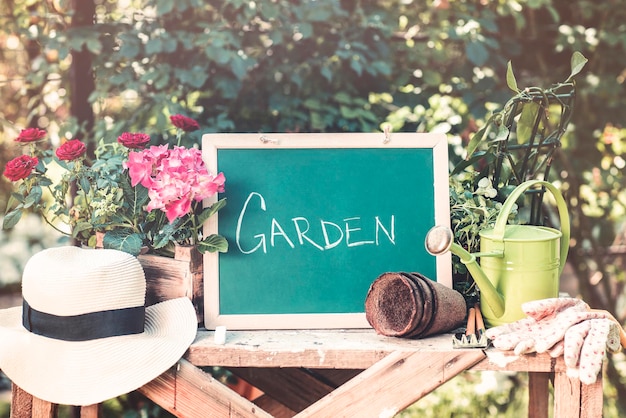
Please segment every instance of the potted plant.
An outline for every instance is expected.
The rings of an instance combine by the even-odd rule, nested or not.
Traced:
[[[571,73],[565,81],[546,88],[536,87],[519,88],[510,61],[508,65],[506,77],[508,87],[515,93],[500,110],[492,114],[481,128],[477,130],[468,143],[466,158],[456,165],[450,176],[450,192],[451,224],[455,241],[472,253],[480,251],[479,231],[492,228],[503,203],[514,188],[526,180],[538,178],[548,180],[551,164],[560,145],[560,141],[570,121],[574,106],[575,92],[574,78],[585,66],[587,59],[577,51],[571,58]],[[543,224],[545,219],[542,213],[543,190],[532,190],[524,199],[520,199],[509,217],[509,223],[527,222],[531,224]],[[464,295],[473,304],[478,297],[478,292],[465,266],[457,257],[453,256],[454,287]]]
[[[228,243],[220,235],[202,236],[203,222],[225,205],[225,201],[221,200],[206,208],[202,208],[202,201],[224,190],[225,177],[222,173],[214,174],[208,172],[198,148],[187,148],[179,145],[183,133],[200,129],[196,121],[183,115],[174,115],[170,118],[177,131],[177,145],[148,146],[151,137],[144,133],[124,133],[113,143],[101,140],[95,151],[95,158],[91,159],[86,155],[86,145],[78,139],[67,140],[53,152],[46,142],[46,131],[35,128],[23,129],[15,141],[27,147],[26,152],[7,163],[3,175],[16,184],[16,190],[11,196],[3,222],[3,228],[10,229],[16,225],[24,212],[31,211],[40,215],[51,226],[73,238],[77,244],[95,247],[99,233],[104,233],[104,248],[113,248],[137,255],[143,250],[155,253],[173,255],[173,245],[193,245],[201,252],[227,251]]]

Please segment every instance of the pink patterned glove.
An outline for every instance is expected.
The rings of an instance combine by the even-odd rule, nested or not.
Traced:
[[[574,298],[551,298],[528,302],[522,305],[522,310],[529,316],[515,322],[488,329],[485,334],[492,340],[494,347],[503,350],[513,350],[518,355],[533,352],[543,353],[549,351],[557,357],[563,350],[558,344],[562,341],[567,330],[574,325],[583,321],[595,318],[606,318],[607,314],[602,311],[595,311],[591,312],[589,306],[581,300]]]
[[[563,355],[569,377],[578,377],[583,384],[593,384],[597,378],[607,351],[615,352],[626,346],[626,334],[620,324],[608,311],[598,310],[591,310],[585,302],[574,298],[553,298],[529,302],[522,305],[522,309],[529,317],[511,323],[488,329],[485,334],[492,340],[494,347],[503,350],[513,350],[518,355],[535,351],[539,353],[548,352],[553,358]]]
[[[565,321],[561,320],[566,314],[574,316],[580,313],[587,313],[589,306],[579,299],[571,298],[551,298],[528,302],[522,305],[522,310],[529,316],[517,321],[488,329],[486,334],[496,348],[503,350],[514,350],[516,355],[537,351],[544,352],[553,347],[557,342],[561,340],[572,319]]]
[[[603,318],[601,319],[593,319],[581,322],[568,329],[564,337],[564,359],[567,369],[568,376],[573,377],[577,377],[583,384],[591,384],[595,382],[600,371],[606,354],[606,350],[613,352],[618,352],[621,346],[620,341],[620,326],[611,319]]]

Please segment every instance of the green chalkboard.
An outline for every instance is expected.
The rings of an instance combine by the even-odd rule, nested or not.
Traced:
[[[435,280],[446,283],[449,276],[444,260],[429,255],[424,248],[424,236],[433,225],[449,223],[447,144],[444,136],[425,134],[395,134],[387,138],[380,134],[212,134],[203,136],[203,150],[209,169],[226,175],[226,190],[220,197],[227,197],[227,206],[205,226],[209,232],[218,232],[229,240],[229,252],[205,255],[205,324],[208,329],[222,324],[232,329],[316,328],[366,327],[364,303],[369,286],[380,274],[390,271],[417,271]]]

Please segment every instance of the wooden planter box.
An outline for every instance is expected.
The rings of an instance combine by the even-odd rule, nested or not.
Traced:
[[[180,246],[176,248],[175,257],[171,258],[155,255],[145,254],[137,257],[145,272],[147,285],[146,300],[146,307],[170,299],[182,297],[189,297],[195,308],[199,324],[203,324],[204,318],[203,254],[197,251],[195,247]]]

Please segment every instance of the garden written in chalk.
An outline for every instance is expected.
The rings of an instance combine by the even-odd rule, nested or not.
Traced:
[[[268,249],[268,237],[270,247],[275,247],[276,239],[283,240],[290,248],[296,248],[296,242],[299,246],[310,245],[321,251],[329,250],[343,244],[348,247],[356,247],[366,245],[380,246],[381,241],[395,245],[395,215],[390,215],[387,224],[383,224],[379,216],[374,216],[372,220],[374,225],[373,232],[369,237],[364,232],[360,226],[362,220],[360,216],[353,216],[342,219],[342,224],[319,219],[319,227],[323,238],[322,242],[314,240],[309,233],[312,225],[307,218],[300,216],[291,218],[291,233],[287,233],[285,229],[275,218],[271,218],[268,227],[269,231],[259,233],[259,231],[249,231],[244,227],[246,216],[250,213],[260,210],[266,213],[267,209],[266,201],[262,194],[255,192],[251,192],[245,201],[238,217],[236,229],[236,242],[239,250],[244,254],[250,254],[261,251],[267,255]],[[254,244],[245,247],[241,242],[249,240],[251,236],[254,240]]]

